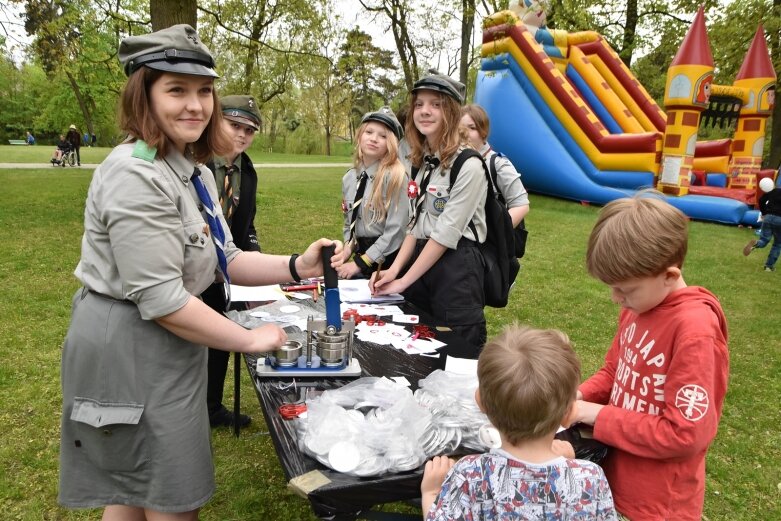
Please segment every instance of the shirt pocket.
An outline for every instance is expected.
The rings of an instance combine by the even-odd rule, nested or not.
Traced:
[[[429,184],[426,190],[426,211],[431,214],[438,216],[443,212],[446,205],[449,200],[450,194],[450,189],[448,185],[444,184]]]
[[[208,225],[203,219],[185,222],[183,229],[184,253],[182,272],[183,283],[186,290],[192,294],[197,295],[215,280],[217,265],[216,247],[213,242]]]
[[[141,420],[144,409],[143,404],[98,401],[90,398],[75,397],[70,419],[76,423],[77,436],[75,443],[78,448],[84,451],[87,457],[96,467],[108,471],[129,472],[139,470],[149,459],[149,451],[147,446],[144,426]]]

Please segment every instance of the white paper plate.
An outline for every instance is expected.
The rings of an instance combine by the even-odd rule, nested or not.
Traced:
[[[342,473],[353,471],[358,466],[360,457],[359,451],[351,444],[347,442],[341,441],[332,446],[328,454],[328,458],[331,468]]]

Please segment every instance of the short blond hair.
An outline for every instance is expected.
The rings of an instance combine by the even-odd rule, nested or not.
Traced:
[[[601,211],[588,240],[586,263],[589,274],[607,284],[614,284],[637,278],[655,276],[672,267],[682,268],[686,254],[688,242],[688,219],[682,212],[668,203],[656,192],[643,191],[632,197],[615,200],[607,204]]]
[[[560,331],[552,329],[535,329],[514,324],[486,344],[478,359],[478,375],[481,404],[491,423],[502,433],[509,443],[516,445],[521,441],[536,439],[556,431],[575,400],[581,374],[579,360],[566,335]]]

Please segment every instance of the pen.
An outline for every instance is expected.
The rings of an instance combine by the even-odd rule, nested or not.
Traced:
[[[308,285],[286,286],[283,287],[283,290],[289,292],[293,291],[314,290],[318,287],[314,284],[308,284]]]
[[[318,290],[317,288],[313,288],[312,291],[313,301],[316,302],[317,302],[318,296]]]
[[[383,263],[383,261],[379,261],[376,270],[376,276],[375,281],[379,279]]]

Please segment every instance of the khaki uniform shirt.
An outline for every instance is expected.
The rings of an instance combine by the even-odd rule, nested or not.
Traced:
[[[349,239],[349,232],[353,209],[353,205],[361,173],[365,171],[368,177],[355,225],[355,238],[367,238],[378,237],[374,243],[365,253],[375,262],[384,261],[387,256],[397,251],[403,241],[409,220],[409,207],[406,195],[406,189],[408,180],[406,176],[400,187],[399,192],[395,194],[388,194],[389,175],[384,176],[382,191],[383,203],[391,199],[384,221],[372,222],[374,211],[371,206],[371,200],[378,168],[380,162],[376,162],[367,168],[361,170],[351,169],[345,174],[342,180],[343,206],[345,210],[343,232],[345,245]]]
[[[169,314],[183,307],[191,295],[200,295],[217,277],[219,272],[215,247],[207,224],[201,212],[198,196],[190,180],[195,164],[191,159],[173,150],[165,159],[144,158],[143,149],[149,150],[143,142],[119,144],[94,172],[85,208],[85,228],[82,240],[82,256],[74,274],[86,288],[120,300],[127,299],[136,304],[143,319],[150,320]],[[229,228],[220,212],[219,216],[226,236],[226,255],[228,264],[240,251],[233,243]],[[200,165],[202,179],[213,200],[218,201],[214,178],[205,166]]]
[[[450,249],[456,249],[458,242],[462,237],[481,243],[485,240],[487,233],[484,205],[487,193],[487,185],[483,168],[478,158],[470,158],[463,165],[451,189],[450,186],[450,168],[444,169],[440,163],[431,173],[426,193],[422,195],[425,199],[419,217],[410,233],[417,239],[426,239],[431,238]],[[420,189],[425,171],[425,162],[416,175],[415,181]],[[468,225],[472,221],[479,237],[474,236]],[[414,216],[415,199],[410,199]],[[461,147],[452,160],[465,148]]]
[[[486,143],[479,151],[486,161],[486,165],[490,167],[490,163],[492,156],[496,155],[495,163],[496,173],[496,182],[508,209],[530,205],[528,193],[522,183],[520,174],[515,168],[508,158],[501,156]]]

